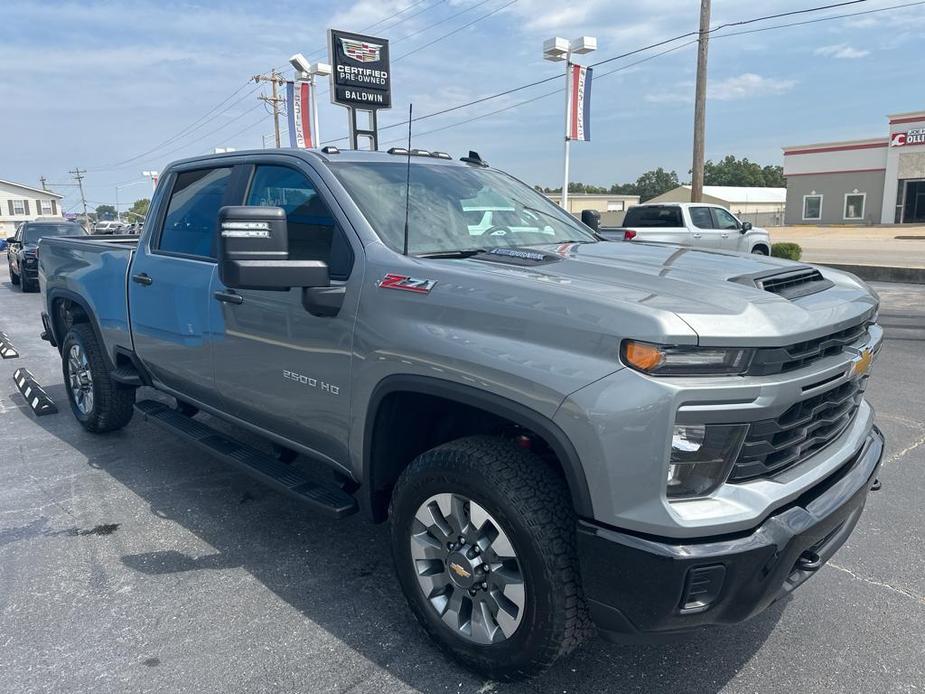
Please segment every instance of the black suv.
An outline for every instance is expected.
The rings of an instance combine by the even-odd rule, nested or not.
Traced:
[[[38,246],[40,239],[45,237],[86,236],[87,234],[83,227],[75,223],[62,221],[60,222],[38,221],[22,223],[14,236],[7,238],[8,246],[7,250],[10,278],[12,285],[21,285],[22,292],[37,291],[39,287],[38,282]]]

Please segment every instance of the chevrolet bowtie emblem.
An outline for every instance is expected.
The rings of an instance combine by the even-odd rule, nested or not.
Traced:
[[[459,576],[463,578],[469,578],[471,575],[471,573],[455,562],[451,562],[449,565],[450,569]]]
[[[852,362],[851,375],[853,377],[859,377],[867,373],[871,366],[873,359],[873,354],[872,350],[868,348],[864,348]]]

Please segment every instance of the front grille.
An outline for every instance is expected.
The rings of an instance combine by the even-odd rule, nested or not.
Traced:
[[[826,357],[840,353],[848,346],[854,343],[867,333],[868,321],[863,321],[845,329],[825,336],[779,348],[762,348],[757,350],[749,369],[749,375],[761,376],[782,373],[801,368]]]
[[[867,381],[866,377],[847,382],[824,393],[814,396],[792,406],[777,418],[751,423],[747,436],[729,478],[729,482],[740,482],[759,477],[766,477],[780,472],[806,459],[834,441],[847,429],[856,414]]]

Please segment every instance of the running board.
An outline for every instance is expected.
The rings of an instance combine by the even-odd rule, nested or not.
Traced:
[[[159,402],[147,400],[135,403],[135,408],[145,419],[200,447],[226,462],[231,463],[265,483],[302,501],[316,511],[332,518],[342,518],[358,511],[356,499],[334,484],[314,481],[295,468],[282,462],[271,456],[223,434],[205,424],[185,415]]]

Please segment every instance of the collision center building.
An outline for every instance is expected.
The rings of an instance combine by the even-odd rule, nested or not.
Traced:
[[[871,139],[790,146],[784,148],[784,175],[787,181],[785,224],[864,224],[925,223],[925,111],[889,115],[889,136]]]

